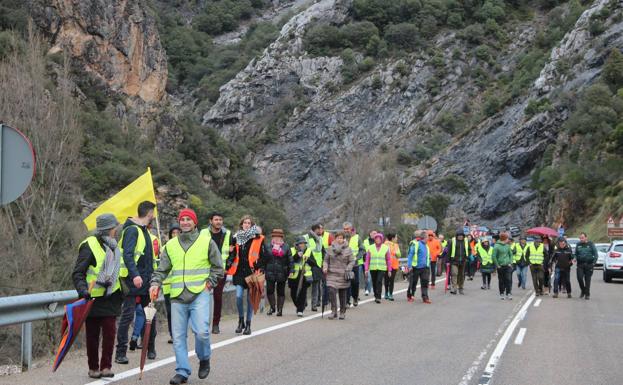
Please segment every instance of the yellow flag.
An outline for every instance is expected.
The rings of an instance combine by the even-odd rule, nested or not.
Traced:
[[[156,202],[155,194],[153,186],[153,182],[150,168],[148,168],[146,173],[142,175],[116,194],[103,203],[98,207],[86,218],[83,221],[89,231],[96,229],[96,217],[102,214],[107,213],[114,214],[119,222],[122,223],[129,217],[137,216],[137,208],[140,203],[144,201]]]

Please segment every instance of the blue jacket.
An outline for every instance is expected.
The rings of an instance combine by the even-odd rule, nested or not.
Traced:
[[[418,241],[419,243],[418,251],[417,256],[417,261],[416,268],[424,268],[428,267],[427,258],[427,244],[422,241]],[[408,261],[407,266],[412,268],[412,263],[415,252],[415,248],[412,242],[409,247],[408,256]]]

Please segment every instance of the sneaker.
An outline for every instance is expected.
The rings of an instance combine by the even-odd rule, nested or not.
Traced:
[[[394,299],[393,295],[390,294],[388,299],[391,301],[394,301]]]
[[[500,298],[501,300],[505,300],[505,298],[503,294],[500,294]]]
[[[375,299],[375,303],[380,304],[381,302],[381,300],[379,299]]]
[[[358,300],[354,300],[353,305],[355,307],[359,306],[358,305]]]
[[[318,311],[316,310],[318,310],[316,306],[312,306],[311,311],[316,312]]]
[[[150,360],[155,360],[157,355],[156,354],[155,350],[151,350],[153,351],[148,351],[147,358]]]
[[[512,300],[513,299],[511,294],[507,294],[506,297],[507,300]]]
[[[343,320],[345,319],[345,315],[344,313],[340,313],[339,318],[339,320]]]
[[[91,378],[98,379],[102,377],[101,372],[98,370],[89,370],[88,372],[88,376]]]
[[[215,325],[217,324],[213,325],[212,330],[212,334],[220,334],[220,329],[219,325]]]
[[[459,294],[462,295],[464,295],[464,292],[462,288],[459,289]]]
[[[454,289],[450,291],[451,294],[456,295],[457,293],[456,289]]]
[[[553,296],[553,298],[558,298],[558,293],[554,293]]]
[[[567,298],[572,298],[572,294],[570,293],[568,293],[567,296]]]
[[[486,290],[486,288],[484,285],[482,286],[481,287],[482,290]]]
[[[413,303],[414,302],[414,298],[413,297],[409,297],[408,300],[409,303]]]
[[[591,299],[590,298],[590,295],[586,295],[584,299],[587,300]]]
[[[581,299],[585,297],[585,295],[586,294],[582,293],[579,298]]]
[[[129,362],[128,358],[124,355],[120,356],[116,356],[115,359],[115,363],[125,365],[129,363]]]
[[[488,286],[487,284],[487,290],[490,290],[491,289],[489,284]]]
[[[389,300],[389,295],[386,293],[384,296],[385,301],[386,300]]]
[[[369,296],[369,291],[367,290],[365,290],[365,296]]]
[[[432,303],[429,298],[423,298],[423,303],[427,304],[431,304]]]
[[[303,317],[303,312],[297,312],[297,317]]]
[[[101,370],[101,377],[106,378],[110,378],[114,377],[114,374],[110,368],[105,369]]]

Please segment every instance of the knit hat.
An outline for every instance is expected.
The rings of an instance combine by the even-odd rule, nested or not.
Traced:
[[[296,245],[303,244],[303,243],[306,244],[308,243],[305,237],[299,236],[296,240]]]
[[[281,229],[273,229],[272,234],[271,232],[271,237],[279,237],[284,238],[284,231]]]
[[[97,231],[103,231],[112,229],[119,225],[119,223],[114,215],[109,213],[105,213],[98,216],[97,215],[96,222],[96,227]]]
[[[382,241],[384,240],[384,236],[383,233],[378,232],[378,233],[375,234],[374,239],[375,241],[376,239],[377,238],[381,238],[381,242]]]
[[[173,224],[170,228],[168,233],[170,239],[172,236],[172,232],[175,230],[181,231],[181,230],[178,224]]]
[[[180,221],[182,217],[186,216],[190,218],[194,223],[196,226],[198,223],[198,221],[197,216],[194,210],[187,208],[180,210],[178,217],[178,222]]]

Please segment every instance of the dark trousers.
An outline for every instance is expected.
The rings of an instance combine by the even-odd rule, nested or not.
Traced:
[[[501,295],[505,294],[510,296],[512,289],[512,273],[513,269],[512,266],[502,266],[497,269],[498,274],[499,286],[499,291]]]
[[[430,264],[431,277],[430,278],[430,286],[435,286],[435,281],[436,281],[435,277],[437,270],[437,261],[431,261]]]
[[[267,290],[266,292],[266,296],[269,303],[272,311],[275,310],[277,302],[275,296],[275,288],[279,298],[285,297],[285,287],[286,283],[285,281],[279,282],[272,280],[267,280],[266,283]],[[284,302],[278,302],[281,304]],[[277,306],[278,307],[282,305]]]
[[[385,273],[385,271],[377,270],[370,270],[369,272],[372,282],[375,299],[376,299],[380,300],[381,298],[383,282],[383,278]]]
[[[99,371],[97,370],[111,369],[116,329],[116,317],[112,316],[106,317],[90,317],[86,319],[86,344],[89,369]],[[101,361],[99,358],[99,351],[100,333],[102,336],[102,350]]]
[[[296,307],[297,312],[303,312],[305,309],[305,304],[307,297],[307,290],[310,285],[303,276],[303,281],[299,292],[298,287],[299,280],[290,280],[289,284],[291,292],[291,296],[292,300]]]
[[[332,313],[337,315],[337,297],[339,297],[340,311],[341,315],[345,313],[348,306],[347,303],[348,292],[348,288],[338,289],[331,287],[328,288],[328,293],[330,300]]]
[[[571,270],[566,269],[562,269],[556,268],[555,273],[554,293],[558,293],[561,286],[564,286],[568,294],[571,294],[570,271]]]
[[[469,261],[468,259],[467,264],[467,276],[471,278],[475,275],[477,264],[477,262],[475,261]]]
[[[590,296],[590,288],[591,280],[593,272],[593,264],[582,263],[578,263],[577,268],[577,277],[579,286],[582,294],[586,296]]]
[[[213,309],[213,326],[219,326],[222,312],[222,305],[223,301],[222,300],[224,288],[226,282],[226,278],[221,278],[218,282],[216,287],[214,288],[213,295],[214,308]]]
[[[117,337],[116,356],[119,357],[126,355],[128,344],[128,337],[129,327],[133,320],[136,308],[136,296],[125,296],[123,302],[121,314],[118,326]],[[155,351],[155,339],[157,334],[156,321],[156,317],[154,317],[151,327],[151,331],[149,343],[149,351]],[[147,307],[150,301],[148,296],[140,296],[142,308]],[[143,346],[146,344],[143,340]]]
[[[481,272],[482,277],[483,287],[489,288],[490,286],[492,274],[487,272]]]
[[[544,275],[543,265],[530,265],[530,269],[535,292],[539,295],[543,293]]]
[[[417,286],[419,279],[421,282],[422,299],[428,298],[428,286],[430,274],[430,268],[413,268],[410,274],[410,279],[409,283],[408,296],[411,297],[415,295]]]
[[[171,310],[171,306],[170,295],[166,294],[168,295],[164,295],[165,307],[167,315],[167,322],[169,335],[172,339],[172,335]]]
[[[385,291],[386,295],[393,295],[394,287],[394,282],[397,271],[394,269],[391,273],[387,272],[385,273],[384,280]]]
[[[350,296],[354,301],[358,301],[359,299],[359,293],[360,277],[361,269],[360,265],[357,265],[353,267],[354,278],[351,282],[350,291]]]

